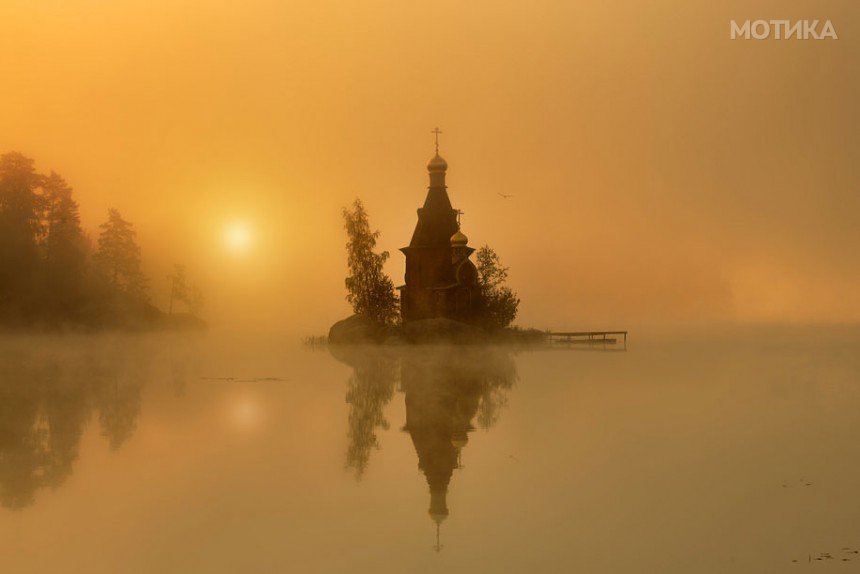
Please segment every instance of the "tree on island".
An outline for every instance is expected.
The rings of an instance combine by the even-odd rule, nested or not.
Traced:
[[[10,152],[0,156],[0,213],[6,238],[10,238],[13,233],[18,233],[18,240],[27,241],[34,249],[41,229],[40,215],[42,210],[42,197],[37,191],[42,184],[44,178],[35,171],[33,160],[17,152]]]
[[[179,302],[184,303],[188,311],[193,315],[198,315],[202,308],[203,302],[203,298],[201,290],[196,286],[189,283],[187,276],[187,271],[185,265],[176,264],[172,273],[167,276],[170,283],[170,298],[169,302],[168,315],[173,315],[174,302]]]
[[[93,259],[100,267],[108,281],[116,290],[140,299],[145,299],[146,279],[141,270],[140,248],[136,241],[136,234],[131,223],[123,219],[118,210],[110,208],[108,221],[100,225],[101,231],[98,241],[98,249]]]
[[[115,210],[110,210],[108,221],[102,225],[96,253],[83,229],[78,205],[71,186],[56,172],[43,175],[37,171],[33,160],[16,151],[0,155],[0,327],[114,327],[137,328],[163,325],[161,312],[146,300],[146,280],[141,270],[140,251],[132,225]],[[183,299],[193,315],[200,306],[201,298],[197,289],[186,287]]]
[[[173,314],[174,301],[187,303],[189,296],[189,289],[187,281],[187,275],[185,265],[176,264],[172,273],[168,275],[168,279],[171,285],[168,312],[168,316]]]
[[[53,171],[44,180],[43,187],[44,219],[44,241],[45,259],[50,263],[64,263],[78,267],[83,266],[86,257],[84,234],[81,227],[78,203],[72,197],[72,189],[60,175]]]
[[[478,250],[476,255],[478,275],[478,280],[484,302],[483,314],[486,322],[491,326],[503,328],[511,324],[516,317],[520,300],[515,292],[505,285],[509,268],[502,265],[499,257],[493,249],[485,245]]]
[[[394,324],[398,317],[398,302],[391,279],[384,272],[383,267],[389,256],[387,250],[380,253],[373,252],[379,235],[379,231],[371,231],[367,213],[360,199],[356,198],[351,209],[343,208],[344,225],[348,236],[347,249],[349,274],[345,281],[347,292],[347,301],[351,304],[356,315],[364,315],[382,324]]]
[[[0,316],[12,317],[32,314],[38,306],[34,292],[38,280],[40,259],[39,248],[39,239],[42,227],[41,223],[42,199],[38,192],[43,177],[35,171],[33,160],[17,152],[10,152],[0,156]]]
[[[47,287],[51,299],[57,306],[56,310],[67,310],[75,305],[79,300],[84,289],[83,281],[87,256],[88,244],[80,223],[79,206],[72,196],[72,189],[59,174],[52,172],[44,179],[42,197],[44,206],[43,227],[44,236],[43,245]]]

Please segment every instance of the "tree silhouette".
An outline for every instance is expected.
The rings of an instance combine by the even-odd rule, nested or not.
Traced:
[[[41,410],[46,420],[48,435],[46,444],[48,453],[47,466],[42,476],[44,485],[55,488],[61,485],[72,474],[74,462],[78,459],[80,442],[92,409],[91,398],[92,389],[86,373],[72,372],[59,360],[53,359],[45,366],[44,386],[41,398],[42,404]]]
[[[39,381],[29,370],[20,356],[6,355],[0,370],[0,505],[14,510],[31,505],[41,482],[41,474],[48,458],[47,445],[47,434],[43,424],[39,424]]]
[[[140,386],[131,384],[122,384],[116,379],[112,385],[108,385],[104,390],[99,402],[99,420],[102,436],[107,437],[111,450],[116,450],[132,436],[137,427],[137,420],[140,413],[141,403]]]
[[[143,298],[146,285],[146,280],[140,268],[140,249],[136,241],[136,234],[131,223],[123,219],[120,213],[116,209],[110,208],[107,222],[100,225],[101,231],[98,241],[98,250],[93,258],[101,268],[105,276],[113,287],[119,291],[136,297]]]
[[[77,360],[72,354],[60,359],[31,348],[13,348],[0,350],[0,506],[12,509],[20,509],[32,505],[39,489],[60,487],[72,473],[78,457],[81,440],[94,409],[98,408],[102,434],[115,451],[135,432],[140,411],[140,388],[146,380],[140,365],[116,348],[95,352],[89,350]]]
[[[43,192],[44,217],[43,221],[44,237],[43,241],[47,288],[53,308],[49,309],[52,313],[68,316],[79,302],[83,288],[82,284],[87,254],[87,243],[81,227],[78,203],[72,198],[72,189],[60,175],[52,171],[49,176],[44,179]]]
[[[392,281],[384,272],[383,267],[389,256],[389,252],[374,253],[379,231],[371,231],[366,210],[358,197],[353,204],[352,209],[343,208],[344,225],[348,236],[347,248],[349,275],[345,281],[348,293],[347,299],[356,314],[367,316],[381,323],[389,324],[395,322],[398,316],[397,301]]]
[[[36,192],[43,178],[34,170],[33,160],[17,152],[11,152],[0,156],[0,317],[15,318],[31,314],[35,307],[33,290],[37,280],[39,262],[38,241],[41,230],[40,216],[42,209],[42,197]]]
[[[176,264],[172,273],[168,275],[171,285],[169,307],[168,314],[172,315],[174,300],[188,304],[190,295],[190,291],[187,282],[187,277],[185,265]]]
[[[170,283],[170,296],[168,314],[172,316],[175,302],[181,302],[191,314],[198,315],[202,309],[203,303],[203,296],[201,291],[197,286],[190,283],[187,277],[187,271],[185,265],[175,264],[173,271],[167,276]]]
[[[390,426],[384,415],[384,409],[393,397],[397,377],[398,365],[396,359],[378,354],[366,356],[354,364],[354,373],[349,379],[346,401],[350,406],[348,421],[348,434],[349,444],[346,457],[346,467],[353,469],[357,480],[361,479],[367,467],[372,450],[380,448],[376,433],[377,429],[387,430]]]
[[[83,244],[84,236],[80,223],[79,207],[77,203],[72,197],[73,190],[60,175],[53,171],[44,180],[43,195],[45,242],[45,258],[48,262],[55,261],[66,263],[73,261],[76,265],[82,266],[84,258]]]
[[[82,229],[79,208],[70,185],[55,171],[46,176],[36,172],[33,160],[17,152],[0,155],[0,327],[14,327],[76,325],[91,327],[109,326],[135,328],[158,325],[163,314],[148,302],[145,295],[146,281],[140,266],[140,252],[132,225],[112,209],[107,220],[101,227],[97,252],[90,259],[91,245]],[[192,289],[185,297],[189,309],[199,307],[199,291]]]
[[[22,238],[35,245],[38,234],[41,228],[40,221],[40,214],[42,206],[41,196],[36,192],[44,179],[35,170],[33,160],[17,152],[10,152],[0,156],[0,213],[6,225],[14,227],[14,231],[22,234]]]
[[[479,249],[476,255],[479,280],[484,302],[484,314],[487,324],[498,327],[506,327],[515,319],[520,301],[515,292],[505,285],[508,273],[508,268],[501,265],[500,258],[493,249],[486,245]]]

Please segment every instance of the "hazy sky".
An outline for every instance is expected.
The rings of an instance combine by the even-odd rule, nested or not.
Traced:
[[[491,244],[511,268],[510,283],[522,297],[520,325],[557,328],[622,327],[640,323],[729,320],[860,321],[860,112],[860,5],[855,1],[627,1],[431,2],[377,1],[4,0],[0,5],[0,68],[0,151],[18,150],[36,159],[39,169],[59,171],[76,190],[85,226],[92,234],[111,205],[137,226],[155,303],[165,306],[166,276],[173,262],[185,262],[207,295],[210,319],[217,324],[281,326],[316,334],[349,313],[344,297],[345,255],[339,208],[362,196],[391,259],[387,271],[402,284],[403,256],[396,250],[408,243],[426,188],[433,126],[442,128],[441,151],[449,164],[449,193],[473,245]],[[730,41],[729,20],[735,18],[832,19],[838,41]],[[224,246],[225,230],[239,222],[248,227],[252,244],[239,254]]]

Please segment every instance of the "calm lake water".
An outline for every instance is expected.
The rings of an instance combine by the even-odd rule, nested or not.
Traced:
[[[438,348],[401,351],[309,349],[287,336],[37,336],[0,338],[0,558],[3,573],[85,572],[498,572],[681,573],[857,571],[860,562],[860,396],[860,329],[795,327],[743,329],[672,337],[633,333],[627,352]]]

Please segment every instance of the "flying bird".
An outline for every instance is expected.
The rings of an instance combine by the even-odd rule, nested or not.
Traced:
[[[513,197],[515,196],[509,194],[505,194],[497,192],[503,199],[507,199]]]

